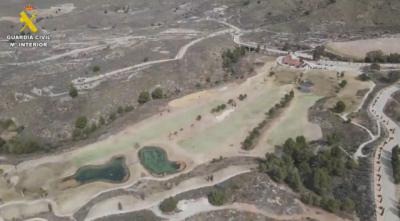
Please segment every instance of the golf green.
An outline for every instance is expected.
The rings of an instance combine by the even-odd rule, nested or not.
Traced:
[[[146,146],[139,150],[138,154],[141,164],[150,172],[158,175],[175,173],[179,170],[179,166],[180,165],[175,162],[169,161],[168,158],[166,151],[159,147],[151,146]]]

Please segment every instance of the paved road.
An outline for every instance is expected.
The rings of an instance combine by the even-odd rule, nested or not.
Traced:
[[[370,112],[376,117],[380,124],[387,128],[389,132],[389,139],[385,140],[383,144],[380,145],[374,156],[374,185],[377,210],[377,221],[392,221],[399,220],[397,209],[398,200],[396,196],[396,186],[393,179],[393,172],[391,164],[391,158],[392,148],[396,145],[400,144],[400,127],[387,116],[383,112],[386,103],[390,100],[393,93],[400,89],[399,85],[394,85],[379,92],[373,101],[371,106],[369,108]]]

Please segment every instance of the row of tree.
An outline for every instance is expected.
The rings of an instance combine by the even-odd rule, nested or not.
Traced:
[[[151,92],[151,93],[147,91],[143,91],[139,94],[138,98],[138,102],[139,104],[143,104],[148,102],[152,99],[160,99],[164,98],[165,95],[162,89],[163,88],[158,87]]]
[[[19,126],[11,119],[4,120],[0,120],[0,132],[5,131],[16,133],[12,138],[8,139],[4,139],[0,137],[0,153],[5,154],[26,154],[33,153],[39,151],[46,150],[46,146],[40,143],[38,138],[22,133],[24,130],[24,126]]]
[[[1,138],[0,139],[0,153],[5,154],[27,154],[36,152],[41,151],[46,149],[44,145],[40,144],[36,138],[28,136],[21,135],[17,135],[7,141]]]
[[[87,138],[88,136],[102,126],[107,124],[117,119],[117,117],[134,110],[134,107],[130,105],[126,105],[128,106],[119,106],[116,111],[111,112],[108,116],[109,117],[105,117],[101,116],[97,122],[93,121],[90,123],[86,116],[81,116],[77,117],[75,121],[75,125],[74,129],[72,133],[72,137],[74,140]]]
[[[210,204],[216,206],[221,206],[225,204],[227,200],[228,199],[227,194],[224,188],[216,187],[215,187],[208,193],[207,197]],[[159,205],[159,209],[164,213],[172,213],[176,211],[177,209],[178,200],[174,197],[169,197],[161,202]]]
[[[254,148],[261,133],[260,133],[267,124],[268,123],[268,119],[272,118],[278,110],[286,106],[294,97],[294,91],[292,90],[282,98],[280,102],[278,103],[273,107],[266,113],[265,112],[266,117],[263,121],[259,123],[256,127],[252,129],[248,135],[242,143],[241,148],[245,150],[250,150]]]
[[[226,109],[226,104],[221,104],[217,106],[213,108],[212,107],[211,113],[217,113]]]
[[[300,192],[305,203],[309,203],[323,208],[334,213],[338,209],[351,211],[355,208],[352,200],[345,197],[336,197],[333,193],[333,181],[343,180],[351,173],[348,173],[357,166],[354,160],[346,156],[344,152],[339,147],[335,146],[327,150],[319,151],[316,155],[303,136],[300,136],[295,139],[290,138],[279,148],[280,156],[268,152],[264,160],[260,161],[259,167],[260,171],[265,172],[274,180],[279,183],[284,182],[294,190]]]
[[[388,55],[384,54],[384,52],[380,50],[375,50],[367,53],[364,60],[369,63],[400,63],[400,54],[396,53],[392,53]]]
[[[400,148],[397,144],[392,150],[392,155],[391,159],[393,171],[394,180],[396,184],[399,184],[400,182]]]

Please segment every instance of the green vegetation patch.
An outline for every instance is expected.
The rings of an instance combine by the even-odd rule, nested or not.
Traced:
[[[351,193],[345,191],[352,191],[343,187],[348,187],[353,170],[357,167],[356,162],[344,152],[340,147],[336,146],[317,151],[309,145],[304,136],[299,136],[295,139],[289,138],[276,150],[281,154],[268,153],[264,160],[260,161],[259,166],[260,172],[265,172],[275,181],[279,183],[283,182],[289,185],[295,191],[300,193],[302,197],[302,201],[308,204],[321,207],[326,210],[332,212],[338,212],[339,210],[351,213],[355,207],[353,199],[349,198]]]
[[[398,145],[396,145],[392,150],[392,163],[394,179],[395,183],[398,184],[400,183],[400,149]]]
[[[125,160],[122,156],[118,158],[114,158],[107,163],[102,165],[95,165],[85,166],[79,169],[73,177],[78,182],[82,184],[92,182],[98,181],[115,182],[121,182],[125,180],[129,175],[129,171],[125,164]]]
[[[177,172],[179,168],[179,165],[175,162],[169,161],[167,155],[166,151],[159,147],[151,146],[146,146],[141,149],[138,153],[139,158],[141,163],[146,169],[152,173],[159,175],[164,174],[169,174]]]
[[[159,209],[164,213],[169,213],[175,211],[177,209],[177,205],[178,201],[173,197],[170,197],[161,202],[160,206],[159,204]]]

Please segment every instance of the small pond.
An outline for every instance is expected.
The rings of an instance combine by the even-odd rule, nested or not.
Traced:
[[[92,182],[98,181],[111,182],[117,183],[122,182],[129,177],[129,171],[126,166],[124,157],[116,157],[118,158],[113,158],[105,164],[101,165],[95,165],[85,166],[79,169],[73,177],[76,181],[82,184]]]
[[[157,175],[169,174],[178,172],[180,169],[180,164],[176,162],[172,161],[169,161],[168,158],[167,154],[165,150],[159,147],[151,146],[146,146],[139,150],[138,154],[141,164],[150,172]]]

